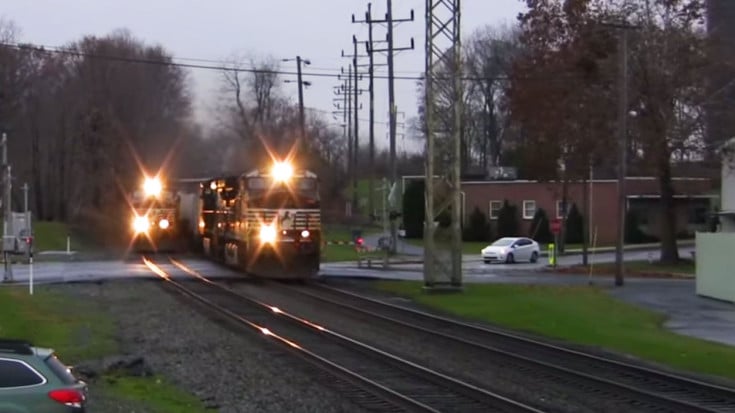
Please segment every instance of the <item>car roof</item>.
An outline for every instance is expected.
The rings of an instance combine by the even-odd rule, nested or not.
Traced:
[[[33,344],[27,340],[0,338],[0,355],[34,356],[46,358],[54,354],[54,350],[49,348],[37,347],[33,346]]]

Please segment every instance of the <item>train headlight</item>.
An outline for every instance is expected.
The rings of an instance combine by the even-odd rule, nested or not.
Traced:
[[[310,232],[307,230],[303,230],[301,233],[301,237],[304,238],[308,238],[310,236]]]
[[[152,196],[156,197],[160,196],[162,189],[162,185],[160,179],[157,177],[153,178],[146,178],[143,187],[146,196]]]
[[[159,227],[164,230],[170,227],[170,222],[166,219],[161,219],[159,222]]]
[[[276,241],[277,233],[275,227],[271,225],[265,225],[260,228],[260,236],[261,242],[266,243],[272,243]]]
[[[272,173],[273,179],[278,182],[286,182],[292,178],[293,172],[293,167],[289,163],[285,162],[278,162],[273,166]]]
[[[147,217],[143,216],[143,217],[138,216],[134,218],[133,223],[133,228],[136,233],[144,233],[148,231],[150,225],[148,220]]]

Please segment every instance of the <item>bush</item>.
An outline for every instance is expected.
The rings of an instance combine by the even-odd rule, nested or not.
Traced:
[[[403,216],[403,223],[406,234],[406,238],[423,238],[423,228],[425,216],[424,189],[424,181],[413,181],[407,184],[402,200]]]
[[[542,244],[552,243],[554,238],[550,230],[548,216],[543,208],[538,208],[533,218],[531,225],[529,237]]]
[[[626,212],[625,233],[625,243],[636,244],[645,243],[648,237],[646,235],[640,228],[639,219],[638,214],[634,211],[630,210]]]
[[[469,225],[464,228],[463,235],[464,241],[472,241],[476,242],[485,241],[489,241],[491,237],[489,221],[484,213],[480,209],[476,207],[471,214],[469,218]]]
[[[570,208],[567,216],[565,240],[567,244],[580,244],[584,242],[584,219],[582,215],[579,211],[575,203],[573,203]]]
[[[507,200],[505,200],[503,205],[498,214],[497,235],[499,238],[506,237],[515,237],[519,235],[520,229],[518,211],[516,206],[509,204]]]

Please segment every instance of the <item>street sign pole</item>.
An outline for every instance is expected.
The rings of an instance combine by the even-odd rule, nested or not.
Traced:
[[[552,252],[553,256],[553,267],[556,268],[558,260],[558,250],[557,246],[560,245],[560,235],[562,223],[559,219],[555,219],[551,221],[551,231],[554,236],[554,247]]]

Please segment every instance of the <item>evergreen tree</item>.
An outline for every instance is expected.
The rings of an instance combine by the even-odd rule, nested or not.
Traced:
[[[553,235],[550,230],[549,221],[546,213],[543,208],[538,208],[535,213],[532,222],[529,237],[541,244],[545,244],[552,243],[554,239]]]
[[[571,244],[580,244],[584,242],[584,219],[576,205],[573,203],[570,208],[567,216],[566,227],[566,243]]]
[[[485,214],[480,209],[476,207],[473,211],[469,218],[469,225],[463,230],[463,239],[466,241],[472,241],[476,242],[485,241],[489,241],[490,237],[490,227],[489,222]]]
[[[424,181],[413,181],[407,184],[403,197],[403,223],[406,234],[406,238],[422,238],[423,236],[425,214],[424,193]]]
[[[506,237],[514,237],[519,236],[520,230],[520,226],[517,207],[511,204],[505,199],[503,206],[498,212],[497,234],[499,238]]]

